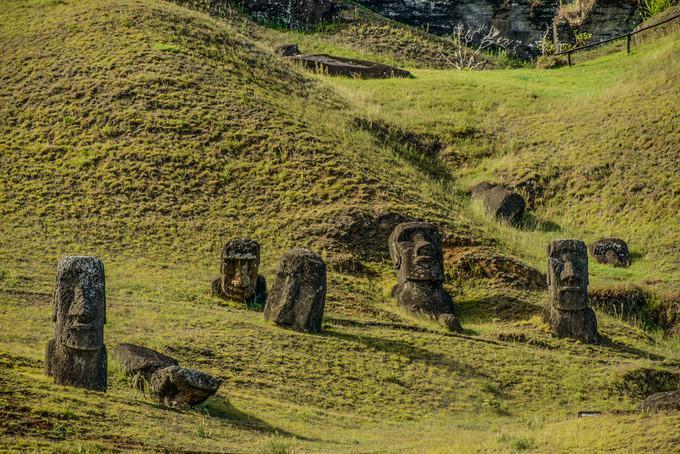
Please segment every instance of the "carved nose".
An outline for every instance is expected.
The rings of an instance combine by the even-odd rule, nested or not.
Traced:
[[[79,288],[75,291],[74,300],[69,309],[69,315],[76,318],[79,323],[89,323],[93,318],[94,314],[94,310],[91,304],[89,304],[84,292]]]
[[[560,274],[560,278],[562,282],[570,285],[578,285],[578,277],[574,266],[571,261],[566,261],[564,264],[564,268]]]
[[[242,269],[237,269],[236,273],[232,281],[232,285],[242,287],[246,287],[250,285],[250,279],[248,275],[247,268],[245,265]]]

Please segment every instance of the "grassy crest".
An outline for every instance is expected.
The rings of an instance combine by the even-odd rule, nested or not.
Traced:
[[[242,18],[222,20],[158,0],[11,1],[0,6],[0,373],[0,450],[82,451],[371,452],[479,452],[620,450],[671,452],[677,445],[678,413],[643,415],[634,412],[648,370],[671,374],[680,368],[679,340],[598,312],[603,345],[592,346],[553,338],[539,318],[546,292],[522,289],[495,278],[450,279],[444,284],[454,297],[466,331],[457,335],[398,311],[388,295],[396,277],[384,254],[339,236],[349,212],[370,216],[391,211],[439,223],[451,244],[493,247],[544,270],[544,246],[550,238],[569,235],[592,239],[601,234],[623,234],[638,257],[628,271],[592,266],[593,282],[627,281],[671,292],[679,285],[677,129],[673,122],[678,73],[667,62],[678,56],[677,35],[639,46],[632,56],[609,55],[575,67],[548,72],[527,69],[474,73],[415,69],[416,80],[360,81],[312,76],[270,53],[271,43],[298,35],[273,35]],[[107,272],[107,346],[127,341],[155,348],[225,380],[217,395],[195,410],[168,411],[127,385],[121,366],[111,359],[107,394],[56,386],[43,373],[43,351],[52,331],[50,309],[56,260],[63,254],[102,256]],[[309,246],[333,265],[349,257],[362,260],[371,273],[356,276],[331,268],[323,334],[307,335],[279,329],[239,304],[222,302],[210,294],[210,279],[217,275],[219,248],[224,239],[248,235],[263,244],[262,270],[271,286],[280,254],[291,246]],[[487,177],[514,183],[534,173],[547,177],[531,223],[519,230],[490,220],[461,192],[468,184]],[[575,418],[578,410],[610,411],[596,420]],[[337,44],[320,35],[313,38],[332,51]]]

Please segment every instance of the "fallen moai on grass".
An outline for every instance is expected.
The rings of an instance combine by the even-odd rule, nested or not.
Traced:
[[[601,239],[589,245],[589,251],[592,257],[599,263],[608,264],[617,267],[626,267],[630,266],[631,260],[627,243],[623,240],[614,238],[608,238],[604,239]]]
[[[470,188],[471,198],[480,200],[483,204],[488,214],[498,219],[506,220],[513,225],[519,225],[523,218],[526,207],[526,203],[521,195],[502,186],[487,182],[482,182]]]
[[[388,240],[390,255],[397,270],[397,283],[391,291],[392,296],[397,298],[398,305],[409,312],[435,320],[451,331],[463,331],[460,322],[454,314],[453,307],[453,300],[443,287],[444,275],[441,234],[435,225],[422,222],[408,222],[397,225]]]
[[[150,393],[161,403],[166,406],[180,408],[197,405],[216,393],[222,381],[208,374],[192,369],[180,367],[178,361],[168,356],[148,348],[130,344],[120,344],[113,350],[122,365],[127,376],[131,378],[133,387],[141,391]]]
[[[54,335],[47,345],[45,360],[45,373],[53,378],[55,383],[101,391],[105,391],[107,387],[107,354],[104,342],[103,332],[106,317],[105,279],[103,262],[98,258],[85,256],[67,256],[60,260],[57,267],[56,286],[53,303],[52,319],[55,324]]]
[[[244,302],[249,305],[264,305],[266,298],[266,282],[264,276],[258,274],[260,259],[260,246],[256,241],[249,239],[235,239],[226,243],[223,247],[221,256],[220,277],[213,281],[212,286],[213,293],[225,299]]]
[[[308,69],[331,76],[343,76],[368,79],[401,78],[413,78],[412,74],[406,70],[376,62],[358,59],[333,56],[325,54],[317,54],[307,55],[301,54],[297,45],[293,44],[287,44],[276,48],[275,51],[280,56],[288,57],[301,64]]]
[[[640,404],[639,409],[641,411],[647,412],[668,411],[680,411],[680,390],[675,391],[661,392],[653,394],[648,397]]]
[[[321,332],[327,286],[326,279],[326,265],[319,256],[306,249],[292,249],[284,254],[280,263],[275,282],[268,297],[264,312],[265,319],[272,321],[278,325],[300,331]]]
[[[548,268],[547,281],[549,288],[549,300],[544,310],[543,318],[557,336],[573,338],[585,343],[597,343],[599,339],[596,316],[592,308],[588,307],[588,259],[585,242],[577,240],[555,240],[548,245]]]

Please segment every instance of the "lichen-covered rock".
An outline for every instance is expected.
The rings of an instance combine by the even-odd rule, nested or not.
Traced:
[[[283,255],[277,273],[276,280],[268,297],[264,312],[264,317],[278,325],[300,331],[321,332],[325,302],[326,290],[326,265],[319,256],[306,249],[292,249]]]
[[[642,411],[646,412],[669,411],[676,411],[680,410],[680,390],[675,391],[663,392],[652,394],[642,402],[639,408]]]
[[[608,264],[617,267],[626,267],[630,266],[631,260],[629,250],[627,244],[624,240],[613,238],[605,238],[597,241],[589,245],[589,251],[592,257],[599,263]]]
[[[198,405],[216,393],[222,381],[202,372],[187,368],[180,367],[177,360],[151,349],[131,344],[120,344],[114,349],[114,353],[121,363],[127,376],[131,377],[133,386],[142,391],[148,391],[161,403],[170,407],[184,407]]]
[[[169,407],[185,407],[197,405],[203,402],[208,398],[216,393],[222,381],[207,374],[193,369],[185,368],[174,365],[160,369],[151,376],[150,383],[150,390],[157,397],[160,402]]]
[[[526,206],[525,202],[521,195],[502,186],[484,182],[471,188],[471,193],[473,198],[481,200],[486,210],[489,214],[497,219],[502,219],[507,221],[514,225],[519,224],[522,220]]]
[[[153,374],[160,369],[170,366],[179,364],[177,360],[169,356],[160,353],[151,349],[131,344],[120,344],[114,348],[114,354],[120,362],[127,376],[131,377],[133,386],[139,390],[144,391]]]
[[[463,329],[459,319],[453,314],[449,313],[443,313],[437,318],[437,322],[442,326],[446,328],[450,331],[457,332],[463,332]]]
[[[107,386],[107,353],[104,343],[103,330],[106,320],[105,277],[103,264],[99,258],[83,256],[69,256],[61,259],[57,267],[56,286],[53,303],[52,319],[55,323],[54,336],[49,342],[46,350],[45,371],[48,376],[52,376],[57,384],[73,386],[101,391],[105,391]]]
[[[578,240],[554,240],[548,247],[548,273],[547,278],[550,298],[543,315],[544,320],[558,337],[566,337],[573,338],[585,343],[597,343],[599,338],[595,313],[588,305],[588,259],[585,243]]]
[[[411,73],[405,70],[391,66],[371,61],[339,57],[322,54],[316,55],[298,55],[292,58],[307,68],[330,76],[342,76],[367,79],[402,78],[408,78],[412,77]]]

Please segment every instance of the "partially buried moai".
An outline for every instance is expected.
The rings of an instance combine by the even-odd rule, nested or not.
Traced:
[[[264,312],[265,319],[272,321],[281,326],[300,331],[321,332],[325,302],[326,290],[326,265],[319,256],[306,249],[292,249],[283,255],[277,274],[276,280],[268,296]]]
[[[91,389],[105,392],[107,385],[107,354],[104,342],[103,330],[106,319],[105,279],[103,262],[97,257],[69,256],[61,259],[58,264],[52,315],[52,319],[55,323],[54,337],[49,341],[46,351],[46,374],[54,378],[55,383]]]
[[[547,277],[550,299],[544,311],[544,319],[558,337],[566,337],[573,338],[585,343],[596,343],[599,338],[595,313],[588,305],[588,259],[586,246],[584,242],[577,240],[555,240],[548,245],[548,272]]]
[[[453,331],[461,331],[460,322],[454,315],[452,298],[443,287],[444,277],[444,272],[441,235],[435,225],[422,222],[408,222],[397,225],[389,238],[389,249],[391,257],[397,270],[397,283],[392,290],[392,297],[396,297],[399,306],[410,312],[433,319]]]
[[[213,281],[212,288],[215,294],[225,299],[244,302],[250,305],[263,305],[266,298],[266,282],[264,277],[258,274],[260,259],[260,246],[256,241],[249,239],[235,239],[226,243],[222,249],[220,271],[220,277]]]

